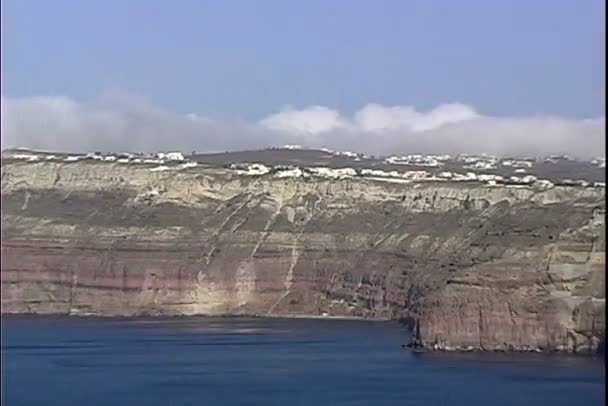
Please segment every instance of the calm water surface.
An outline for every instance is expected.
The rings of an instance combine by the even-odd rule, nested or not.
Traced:
[[[315,405],[552,405],[603,405],[605,397],[604,362],[601,358],[538,355],[474,354],[414,354],[399,347],[406,339],[402,327],[395,323],[325,320],[175,318],[171,319],[100,319],[3,317],[3,404],[10,405]]]

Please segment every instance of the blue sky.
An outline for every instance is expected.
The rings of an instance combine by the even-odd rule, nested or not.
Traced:
[[[114,90],[132,93],[173,112],[259,120],[287,105],[301,108],[312,105],[322,105],[350,115],[368,103],[414,106],[425,111],[443,103],[458,102],[473,106],[480,114],[503,117],[541,114],[577,118],[604,116],[604,60],[605,6],[602,0],[395,0],[391,1],[323,0],[196,1],[114,0],[97,1],[51,0],[3,0],[2,5],[2,96],[10,98],[37,96],[65,96],[78,101],[87,101]]]

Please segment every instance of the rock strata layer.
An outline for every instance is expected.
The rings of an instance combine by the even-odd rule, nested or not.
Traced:
[[[271,175],[244,177],[226,169],[202,166],[176,171],[152,171],[146,166],[87,161],[73,162],[24,162],[5,160],[2,165],[2,313],[24,313],[121,316],[142,315],[248,314],[265,315],[319,315],[403,319],[416,326],[416,344],[433,349],[487,350],[596,351],[603,348],[605,337],[605,189],[565,187],[546,189],[495,187],[478,184],[434,183],[396,184],[358,178],[336,179],[278,178]]]

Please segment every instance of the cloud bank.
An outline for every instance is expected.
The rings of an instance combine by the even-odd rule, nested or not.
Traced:
[[[145,151],[174,150],[208,152],[264,148],[286,144],[297,144],[309,147],[323,147],[376,154],[401,153],[488,153],[502,155],[521,155],[538,156],[563,153],[583,159],[605,154],[605,118],[573,119],[549,116],[515,117],[493,117],[480,114],[473,107],[460,103],[442,104],[429,111],[420,111],[412,106],[384,106],[377,104],[368,104],[349,117],[333,109],[322,106],[312,106],[302,109],[286,108],[255,123],[220,120],[194,114],[177,114],[151,105],[143,100],[124,96],[106,97],[91,103],[81,103],[66,97],[2,98],[2,148],[19,147],[48,150],[74,152],[95,150],[114,151],[120,150]]]

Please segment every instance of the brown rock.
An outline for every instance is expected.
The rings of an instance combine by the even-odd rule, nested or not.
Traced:
[[[116,315],[182,315],[203,314],[318,315],[419,320],[421,346],[447,350],[496,350],[597,351],[605,341],[605,234],[603,189],[558,187],[544,191],[452,183],[393,184],[361,179],[278,179],[271,174],[258,177],[236,176],[233,171],[213,167],[153,173],[146,165],[128,165],[83,161],[73,163],[12,161],[2,163],[2,312]]]

